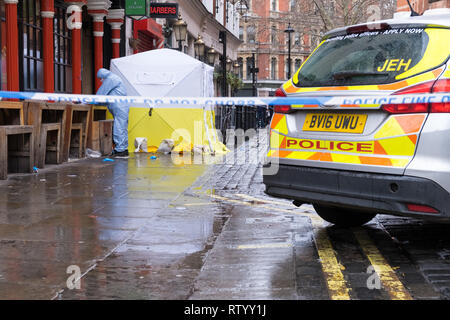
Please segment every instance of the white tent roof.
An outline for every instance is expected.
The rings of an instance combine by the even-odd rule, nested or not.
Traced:
[[[211,96],[213,92],[213,68],[210,66],[181,52],[170,49],[158,49],[111,60],[111,71],[121,77],[124,81],[128,95],[153,96]]]

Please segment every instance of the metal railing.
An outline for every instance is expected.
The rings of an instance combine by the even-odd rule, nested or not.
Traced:
[[[267,126],[270,122],[272,113],[271,109],[267,106],[216,106],[215,113],[215,117],[216,129],[221,131],[223,139],[223,142],[227,141],[227,130],[230,129],[244,129],[243,130],[263,128]]]

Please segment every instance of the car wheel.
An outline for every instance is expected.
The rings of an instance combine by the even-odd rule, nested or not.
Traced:
[[[376,213],[367,212],[358,210],[340,207],[326,206],[315,204],[313,206],[319,216],[323,219],[338,226],[347,227],[351,227],[360,226],[368,222],[373,219],[376,215]]]

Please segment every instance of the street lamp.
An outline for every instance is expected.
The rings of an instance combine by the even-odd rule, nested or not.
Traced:
[[[231,59],[227,58],[226,63],[226,71],[229,72],[231,71],[233,65],[233,61]]]
[[[222,73],[222,96],[224,97],[228,96],[228,88],[226,75],[227,69],[227,36],[226,31],[219,31],[219,43],[222,43],[223,47],[221,63]]]
[[[244,17],[244,21],[247,22],[249,8],[246,0],[240,0],[238,4],[237,5],[237,9],[241,17]]]
[[[252,54],[252,65],[251,69],[252,77],[252,95],[256,97],[258,93],[257,90],[257,73],[259,72],[259,68],[257,67],[256,66],[256,54],[254,51]]]
[[[295,32],[294,31],[294,30],[291,26],[290,21],[286,30],[283,31],[286,33],[287,33],[288,39],[288,79],[292,78],[291,77],[291,33]]]
[[[208,64],[214,66],[217,58],[218,53],[216,52],[214,48],[212,48],[208,50],[207,54],[207,58]]]
[[[240,64],[236,61],[234,65],[233,64],[234,73],[237,75],[235,76],[239,76],[240,66]]]
[[[194,43],[194,48],[196,56],[201,60],[203,59],[205,52],[205,44],[203,40],[202,39],[201,35],[198,35],[198,37],[196,41]]]
[[[173,25],[173,31],[175,35],[176,41],[178,41],[179,45],[179,51],[182,51],[182,42],[185,41],[187,33],[187,24],[181,17],[181,13],[178,17],[178,19]]]

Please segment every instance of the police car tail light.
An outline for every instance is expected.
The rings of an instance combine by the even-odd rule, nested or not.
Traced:
[[[290,105],[275,105],[274,108],[274,112],[279,113],[285,113],[283,114],[289,113],[293,111]],[[287,96],[284,91],[280,88],[278,88],[275,92],[275,96],[278,97],[287,97]]]
[[[387,104],[382,106],[383,110],[389,113],[395,114],[418,113],[429,113],[429,103],[425,103],[417,102],[418,103],[396,104]],[[433,85],[435,81],[430,81],[424,83],[406,88],[398,91],[393,94],[395,95],[418,94],[424,93],[431,93]]]
[[[450,91],[450,79],[441,79],[443,80],[438,80],[433,87],[432,93],[449,93]],[[431,111],[429,112],[436,113],[450,113],[450,102],[445,102],[441,103],[432,103],[431,106]]]

